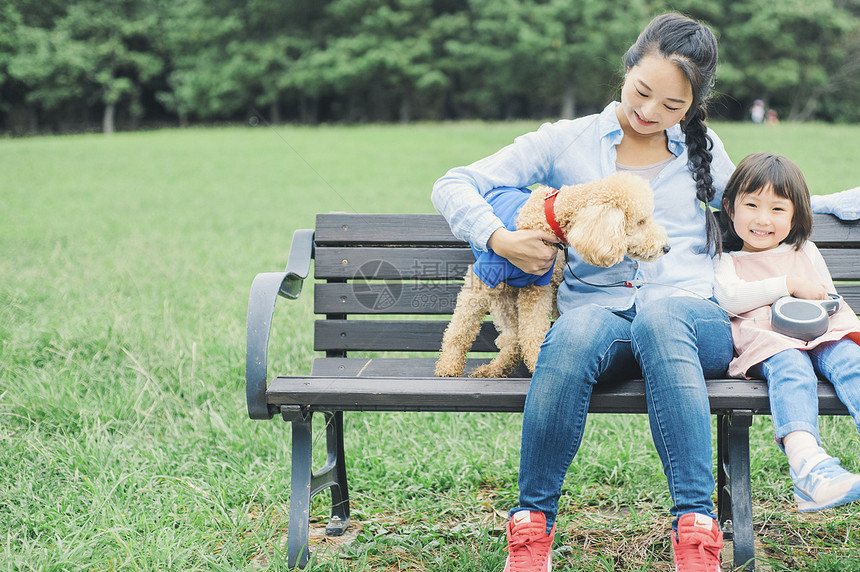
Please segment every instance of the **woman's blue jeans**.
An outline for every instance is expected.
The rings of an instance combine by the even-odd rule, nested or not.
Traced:
[[[780,443],[789,432],[801,430],[811,433],[820,442],[818,427],[818,406],[817,387],[819,375],[832,383],[839,399],[846,405],[860,432],[860,346],[851,340],[844,339],[839,341],[826,343],[809,350],[790,349],[780,352],[756,366],[750,371],[768,381],[769,397],[776,438]]]
[[[581,443],[593,387],[605,379],[642,375],[646,383],[646,395],[652,436],[664,469],[674,506],[670,510],[676,521],[681,515],[691,512],[713,515],[712,495],[714,488],[710,413],[705,378],[724,374],[732,357],[731,331],[728,317],[722,309],[702,299],[678,295],[650,303],[638,311],[613,312],[598,306],[585,306],[565,312],[552,326],[543,344],[525,403],[519,481],[520,494],[518,510],[542,511],[546,515],[548,532],[555,520],[564,477]]]

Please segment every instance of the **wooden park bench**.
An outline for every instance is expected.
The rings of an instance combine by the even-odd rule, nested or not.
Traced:
[[[295,231],[285,271],[257,274],[251,289],[247,320],[246,390],[249,415],[254,419],[270,419],[277,414],[292,425],[291,483],[288,534],[288,565],[305,566],[309,556],[309,510],[312,497],[328,489],[331,495],[331,519],[326,528],[327,535],[341,535],[349,525],[350,513],[344,446],[344,411],[522,412],[530,380],[523,366],[508,379],[434,378],[434,362],[447,321],[438,317],[451,313],[467,267],[474,259],[468,245],[453,237],[445,220],[437,214],[318,214],[315,229]],[[766,383],[752,380],[716,379],[707,380],[711,410],[718,420],[717,473],[719,522],[726,538],[733,541],[734,566],[754,567],[754,537],[750,479],[749,430],[754,415],[770,414]],[[298,298],[314,259],[314,350],[320,353],[307,373],[268,376],[267,365],[271,322],[277,297]],[[860,281],[860,223],[843,222],[830,215],[816,215],[813,237],[828,264],[835,281]],[[589,413],[647,413],[643,380],[620,379],[595,387]],[[315,471],[312,465],[312,414],[321,412],[326,422],[326,462]],[[828,382],[819,384],[820,414],[848,414]],[[488,320],[472,348],[476,352],[493,352],[496,332]],[[839,292],[855,310],[860,308],[860,285],[842,285]],[[312,324],[290,324],[293,330],[309,328]],[[488,360],[470,358],[468,368]],[[271,350],[281,352],[275,339]]]

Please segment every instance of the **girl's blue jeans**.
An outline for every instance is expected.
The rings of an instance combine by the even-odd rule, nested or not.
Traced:
[[[581,443],[592,389],[603,380],[621,377],[633,378],[641,374],[645,381],[649,420],[654,442],[663,465],[673,503],[671,512],[676,522],[681,515],[691,512],[713,515],[712,495],[714,488],[711,436],[711,421],[705,378],[724,374],[732,357],[731,331],[728,317],[722,309],[702,299],[678,295],[651,303],[637,311],[613,312],[598,306],[585,306],[565,312],[552,326],[543,344],[525,403],[519,480],[520,506],[510,512],[524,509],[546,513],[548,532],[555,520],[564,477]]]
[[[860,360],[860,347],[849,338],[834,342],[829,342],[808,350],[793,349],[782,351],[754,367],[750,372],[757,377],[761,377],[768,382],[769,397],[776,438],[780,443],[785,436],[793,431],[805,431],[811,433],[820,442],[818,426],[818,406],[817,387],[819,375],[832,383],[841,402],[845,404],[860,432]]]

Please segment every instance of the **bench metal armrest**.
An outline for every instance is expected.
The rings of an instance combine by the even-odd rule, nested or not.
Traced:
[[[252,284],[249,300],[247,319],[246,358],[246,397],[249,416],[253,419],[271,419],[276,411],[268,406],[266,396],[268,343],[277,295],[296,300],[301,292],[303,281],[309,274],[310,262],[313,257],[314,230],[302,229],[294,232],[287,266],[285,272],[271,272],[257,274]]]

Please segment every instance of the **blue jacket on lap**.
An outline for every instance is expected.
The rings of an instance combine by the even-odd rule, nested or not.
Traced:
[[[489,249],[485,251],[480,250],[471,245],[476,258],[473,270],[482,281],[489,286],[494,287],[503,282],[514,287],[522,287],[534,284],[542,286],[550,283],[552,268],[543,275],[530,274],[523,271],[504,258]],[[530,196],[531,192],[528,188],[506,187],[500,187],[490,191],[485,197],[496,215],[501,219],[507,229],[512,231],[516,230],[516,221],[522,207]]]

